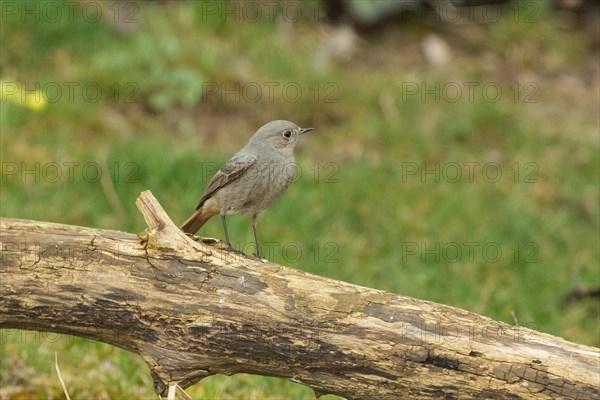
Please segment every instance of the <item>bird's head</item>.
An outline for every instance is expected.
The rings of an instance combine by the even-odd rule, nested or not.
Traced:
[[[302,128],[291,122],[283,120],[276,120],[268,123],[259,128],[250,141],[253,145],[261,147],[266,146],[281,150],[283,152],[291,152],[296,145],[300,136],[305,133],[313,130],[315,128]]]

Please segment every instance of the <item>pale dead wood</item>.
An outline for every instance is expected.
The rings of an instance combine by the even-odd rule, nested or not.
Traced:
[[[67,333],[109,343],[142,355],[150,367],[157,392],[164,397],[175,384],[185,388],[212,374],[250,373],[285,378],[310,386],[318,395],[332,393],[355,399],[432,398],[565,398],[592,399],[600,397],[600,354],[597,348],[580,345],[522,327],[515,327],[460,309],[328,279],[222,250],[220,244],[210,245],[192,240],[176,227],[150,193],[145,191],[136,202],[148,226],[146,241],[128,233],[8,218],[0,219],[0,246],[2,253],[0,296],[0,327]]]
[[[168,391],[167,400],[176,400],[177,385],[175,384],[170,384],[168,388]]]
[[[55,369],[57,372],[60,383],[64,393],[67,400],[71,400],[67,390],[66,385],[62,377],[62,375],[58,364],[57,353],[56,351],[55,353]]]

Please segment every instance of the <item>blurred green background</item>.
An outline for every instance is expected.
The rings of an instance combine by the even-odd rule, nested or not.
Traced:
[[[497,13],[481,14],[482,7],[465,7],[461,20],[444,18],[430,9],[418,8],[375,22],[362,22],[349,11],[325,13],[333,4],[317,2],[207,2],[203,1],[109,2],[87,1],[69,2],[1,1],[0,113],[2,173],[0,197],[1,216],[138,232],[145,226],[133,202],[142,190],[150,189],[177,224],[192,212],[212,173],[248,140],[257,127],[276,118],[318,128],[297,146],[298,178],[273,207],[260,216],[259,228],[266,255],[275,262],[344,281],[459,307],[510,323],[516,323],[587,345],[600,346],[598,298],[572,296],[579,290],[600,287],[599,256],[599,84],[598,5],[591,2],[574,9],[561,8],[559,2],[511,2],[488,9]],[[148,369],[139,356],[99,343],[69,336],[0,329],[0,399],[64,398],[53,364],[55,351],[70,395],[74,398],[156,399]],[[187,390],[197,399],[313,399],[312,390],[288,381],[247,375],[210,377]],[[234,216],[228,218],[229,233],[237,247],[254,253],[250,218]],[[201,236],[223,237],[218,217],[200,231]]]

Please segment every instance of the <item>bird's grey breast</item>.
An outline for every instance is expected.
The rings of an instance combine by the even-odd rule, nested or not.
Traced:
[[[246,195],[246,200],[242,206],[240,212],[253,213],[257,213],[267,208],[284,193],[295,174],[296,167],[293,156],[285,155],[278,152],[263,152],[258,158],[256,163],[247,172],[242,178],[247,182],[249,189]]]

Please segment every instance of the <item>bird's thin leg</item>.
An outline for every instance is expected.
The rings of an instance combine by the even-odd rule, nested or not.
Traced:
[[[261,258],[261,253],[260,248],[258,242],[256,226],[257,226],[257,214],[254,214],[252,217],[252,223],[255,241],[256,249],[257,253],[257,257]]]
[[[225,214],[221,214],[221,217],[223,225],[225,235],[226,243],[228,247],[228,251],[229,250],[233,249],[229,240],[228,232],[227,230]]]

